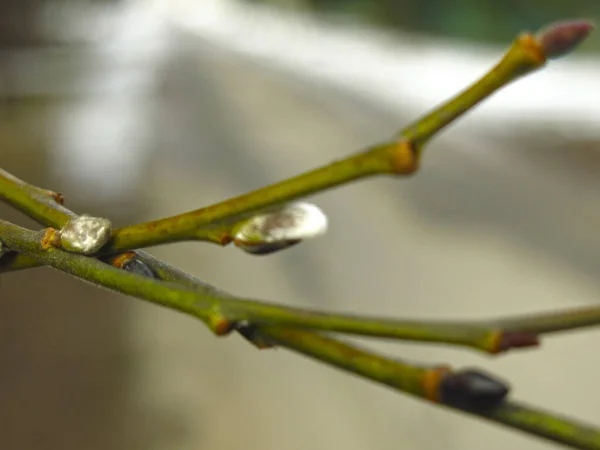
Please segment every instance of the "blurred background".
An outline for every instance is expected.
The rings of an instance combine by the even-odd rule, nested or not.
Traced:
[[[464,87],[496,62],[515,35],[563,18],[599,18],[600,6],[596,0],[561,1],[319,0],[272,1],[180,0],[94,1],[2,0],[0,21],[0,155],[3,168],[36,185],[63,192],[69,209],[110,217],[117,226],[149,220],[204,206],[304,171],[391,136],[405,124]],[[230,292],[288,304],[338,311],[421,318],[480,318],[597,304],[600,292],[600,209],[600,39],[597,33],[574,54],[509,87],[443,133],[428,148],[420,174],[409,179],[372,179],[314,197],[330,218],[330,233],[324,237],[263,259],[197,242],[154,248],[152,253]],[[250,449],[435,449],[443,445],[447,450],[490,449],[545,449],[550,445],[462,415],[436,408],[282,350],[258,351],[236,336],[218,340],[191,318],[90,286],[45,268],[0,277],[0,448],[13,450]],[[365,342],[394,358],[486,368],[511,382],[514,397],[593,422],[600,416],[600,404],[594,394],[600,369],[596,359],[600,333],[589,330],[546,339],[542,351],[523,351],[497,358],[444,347]],[[1,216],[32,227],[37,226],[3,205]]]

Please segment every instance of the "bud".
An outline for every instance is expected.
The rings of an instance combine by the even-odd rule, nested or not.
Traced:
[[[150,278],[155,278],[155,275],[151,268],[144,262],[136,257],[135,257],[123,263],[121,268],[126,271],[140,275]]]
[[[59,231],[61,247],[67,251],[87,255],[91,255],[96,253],[110,240],[111,234],[111,222],[107,219],[86,215],[82,215],[71,220]]]
[[[566,21],[556,23],[545,28],[538,32],[536,38],[542,48],[545,57],[549,59],[556,59],[570,52],[587,37],[594,27],[592,23],[588,21],[578,20]]]
[[[509,392],[509,387],[507,384],[493,376],[477,370],[464,370],[459,372],[450,374],[443,378],[440,384],[439,391],[440,398],[442,403],[458,407],[462,409],[485,409],[494,407],[504,400]]]
[[[327,230],[327,217],[318,207],[312,204],[299,202],[281,206],[277,208],[255,216],[243,222],[236,227],[234,234],[234,244],[250,254],[260,255],[269,254],[290,247],[304,240],[324,234]]]

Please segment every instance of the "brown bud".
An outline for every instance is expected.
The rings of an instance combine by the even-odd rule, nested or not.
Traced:
[[[538,32],[536,38],[543,50],[544,56],[549,59],[556,59],[570,52],[581,42],[586,38],[595,26],[589,21],[578,20],[558,22],[547,27]]]

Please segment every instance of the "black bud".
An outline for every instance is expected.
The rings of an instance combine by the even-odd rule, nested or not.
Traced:
[[[467,410],[480,409],[486,409],[494,407],[504,400],[509,391],[509,387],[504,383],[491,376],[476,370],[466,370],[447,375],[440,383],[440,401],[445,404]]]
[[[146,263],[137,258],[132,258],[126,262],[122,265],[122,269],[129,272],[144,276],[150,278],[156,278],[154,273]]]
[[[255,346],[260,349],[265,349],[274,347],[276,344],[272,342],[265,338],[256,325],[249,324],[247,321],[242,321],[235,324],[234,328],[238,333]]]
[[[248,253],[255,255],[266,255],[270,254],[286,249],[295,245],[301,242],[301,240],[288,240],[288,241],[268,243],[252,244],[240,245],[242,244],[237,244],[238,246]]]

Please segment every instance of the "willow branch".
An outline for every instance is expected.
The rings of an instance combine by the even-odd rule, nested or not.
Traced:
[[[269,334],[270,339],[294,351],[401,391],[468,413],[495,423],[577,449],[596,450],[600,448],[600,431],[590,425],[576,422],[571,419],[518,402],[502,400],[493,402],[493,392],[498,392],[497,381],[477,372],[469,371],[453,372],[446,368],[431,368],[427,369],[407,365],[387,359],[317,334],[299,333],[293,330],[267,328],[264,332]],[[489,390],[487,395],[480,391],[475,393],[468,387],[475,378],[488,384]]]
[[[496,328],[482,326],[478,323],[463,323],[424,321],[408,321],[325,313],[281,306],[233,296],[215,291],[210,292],[190,289],[145,277],[141,279],[135,275],[112,267],[94,258],[73,254],[45,245],[45,232],[33,232],[4,221],[0,220],[0,238],[3,244],[10,249],[33,258],[41,264],[50,266],[90,282],[198,317],[211,327],[214,332],[221,335],[233,331],[239,324],[271,325],[320,330],[365,336],[441,343],[470,347],[488,353],[497,353],[511,348],[537,344],[536,335],[508,332]]]
[[[562,56],[571,51],[592,31],[594,25],[585,21],[566,21],[554,24],[541,31],[536,35],[529,33],[523,33],[518,36],[509,50],[499,62],[479,80],[456,96],[419,119],[400,132],[401,136],[411,142],[416,149],[420,150],[427,141],[448,125],[463,115],[479,103],[510,83],[543,67],[548,59],[555,59]]]
[[[537,343],[536,335],[599,324],[600,313],[597,308],[476,323],[401,321],[322,313],[282,307],[235,297],[218,290],[142,252],[120,254],[107,260],[118,267],[140,258],[151,270],[150,277],[115,269],[95,258],[72,254],[44,245],[44,234],[28,231],[7,222],[0,222],[0,239],[16,253],[2,256],[0,264],[10,270],[47,265],[108,288],[144,299],[201,318],[216,334],[225,334],[234,329],[259,346],[279,345],[417,397],[467,412],[527,433],[576,448],[600,450],[600,432],[592,427],[520,404],[504,401],[507,389],[502,382],[476,371],[453,371],[448,367],[430,368],[405,364],[387,359],[303,328],[333,332],[464,345],[493,353],[512,347]],[[130,234],[117,230],[111,242],[101,253],[106,255],[136,247],[161,243],[152,233],[166,232],[172,236],[163,242],[191,239],[201,239],[226,245],[235,223],[246,214],[374,174],[410,174],[417,170],[422,146],[435,133],[495,91],[515,79],[540,67],[546,59],[564,53],[585,37],[591,28],[589,24],[577,22],[553,27],[536,37],[527,34],[519,37],[505,57],[488,75],[454,99],[405,129],[399,140],[373,147],[346,159],[289,180],[213,206],[165,220],[172,228],[161,229],[161,221],[129,227]],[[61,206],[62,197],[58,194],[30,186],[3,172],[0,176],[0,194],[4,200],[40,222],[55,227],[61,227],[75,215]]]
[[[266,326],[258,321],[258,326],[250,325],[248,337],[254,342],[263,342],[269,345],[279,345],[339,368],[425,400],[452,408],[556,442],[582,449],[600,449],[600,432],[586,425],[539,410],[504,400],[509,390],[503,383],[488,375],[472,370],[454,371],[447,367],[422,367],[391,360],[318,334],[296,329],[284,329],[285,322],[277,322],[277,326]],[[203,285],[189,276],[182,279],[176,274],[170,271],[170,279],[179,280],[179,284],[157,281],[149,278],[119,270],[90,257],[68,253],[56,248],[40,249],[40,233],[31,232],[0,221],[0,235],[5,243],[16,250],[28,254],[45,264],[83,279],[126,294],[144,298],[154,303],[190,314],[201,319],[214,331],[219,331],[224,319],[210,294],[200,295],[202,290],[190,289],[185,291],[185,286],[196,288]]]
[[[216,289],[208,289],[204,283],[202,292],[172,293],[166,294],[159,281],[145,278],[142,284],[131,281],[131,275],[122,271],[114,271],[102,279],[86,279],[123,292],[143,297],[147,300],[164,304],[166,297],[171,300],[166,306],[201,318],[217,333],[222,334],[231,330],[239,323],[265,324],[300,327],[395,339],[402,339],[465,346],[489,353],[497,353],[511,348],[537,344],[536,336],[513,332],[507,333],[497,328],[474,323],[429,322],[425,321],[405,321],[320,313],[267,304],[245,299],[237,299]],[[42,235],[30,232],[3,221],[1,237],[8,247],[20,253],[0,258],[0,267],[15,269],[18,264],[23,268],[37,264],[55,265],[58,261],[63,262],[62,270],[78,270],[83,266],[88,273],[107,273],[103,263],[92,258],[67,254],[57,249],[41,250]],[[0,196],[11,205],[45,225],[61,226],[77,215],[56,202],[57,195],[28,184],[5,172],[0,171]],[[174,269],[143,252],[137,252],[137,255],[124,254],[128,260],[136,256],[146,263],[160,279],[178,281],[185,275],[179,272],[173,277]],[[119,268],[123,261],[118,256],[110,261]],[[126,286],[134,291],[123,291]],[[112,284],[106,284],[108,278]]]
[[[548,59],[557,57],[572,49],[593,29],[591,23],[579,21],[557,24],[538,34],[524,33],[517,38],[498,64],[466,90],[408,126],[400,132],[400,137],[366,149],[341,160],[243,195],[210,206],[167,218],[121,228],[114,231],[112,240],[102,251],[111,253],[163,244],[168,242],[186,240],[206,240],[222,245],[228,244],[232,239],[231,232],[236,222],[251,214],[269,207],[301,198],[344,184],[375,175],[407,175],[415,173],[420,165],[421,150],[427,141],[446,126],[503,87],[518,79],[543,67]]]
[[[510,318],[490,321],[453,322],[443,321],[395,320],[331,314],[297,309],[237,298],[216,289],[194,278],[194,289],[200,288],[211,298],[208,303],[199,302],[196,306],[199,310],[193,315],[200,316],[203,308],[213,308],[215,302],[219,303],[220,319],[213,318],[212,325],[224,333],[241,323],[280,325],[316,329],[375,337],[437,343],[464,346],[492,354],[503,352],[513,348],[537,345],[537,335],[563,330],[587,327],[600,324],[600,308],[571,309],[549,314],[536,314],[524,317]],[[31,185],[7,173],[0,170],[0,195],[6,202],[45,225],[61,226],[77,215],[57,202],[61,195]],[[179,282],[189,275],[141,251],[113,257],[107,261],[120,268],[128,261],[138,258],[146,264],[160,280]],[[43,263],[24,253],[11,253],[0,258],[0,271],[32,267]],[[181,310],[181,305],[171,304],[171,308]],[[91,264],[93,260],[88,258],[83,260]]]
[[[515,41],[498,64],[472,85],[455,97],[414,122],[400,132],[400,137],[366,149],[341,160],[243,195],[207,207],[159,220],[125,227],[113,231],[111,241],[100,250],[102,255],[113,254],[182,240],[199,240],[225,245],[232,241],[232,232],[237,224],[247,216],[270,207],[311,195],[344,184],[375,175],[407,175],[415,173],[420,165],[421,150],[428,140],[463,114],[500,89],[517,79],[535,71],[544,66],[548,58],[557,57],[574,48],[592,29],[591,23],[579,21],[557,24],[538,34],[523,33]],[[38,196],[49,195],[46,191],[34,193]]]

